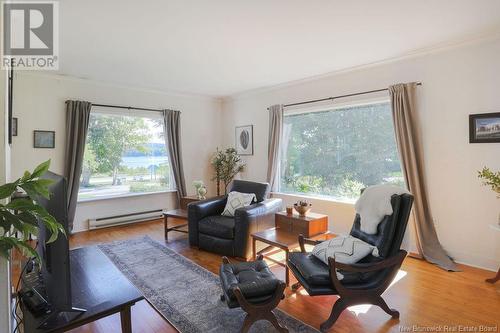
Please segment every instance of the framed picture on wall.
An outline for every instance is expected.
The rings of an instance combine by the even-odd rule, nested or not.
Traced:
[[[253,125],[247,125],[243,126],[236,127],[235,132],[235,142],[236,140],[235,147],[238,155],[253,155]]]
[[[473,114],[469,115],[469,143],[496,143],[500,142],[500,112],[493,113]]]
[[[34,130],[34,148],[55,148],[55,131]]]

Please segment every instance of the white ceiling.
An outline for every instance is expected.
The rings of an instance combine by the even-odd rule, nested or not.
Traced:
[[[377,1],[315,0],[147,0],[62,0],[60,6],[60,73],[97,80],[154,89],[217,96],[226,96],[257,88],[269,86],[404,55],[416,50],[472,37],[500,29],[500,0],[381,0]]]

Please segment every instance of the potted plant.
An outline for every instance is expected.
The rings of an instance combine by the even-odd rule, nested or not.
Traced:
[[[224,186],[224,193],[227,194],[227,187],[234,178],[238,173],[243,171],[245,167],[245,164],[241,163],[241,159],[234,148],[228,148],[224,151],[220,150],[218,148],[212,159],[211,163],[215,171],[215,176],[211,179],[216,181],[217,189],[217,195],[220,196],[220,183],[222,182]]]
[[[480,171],[478,171],[478,177],[483,181],[483,185],[488,186],[490,186],[493,191],[497,193],[497,198],[499,198],[500,200],[500,171],[494,172],[489,169],[490,168],[485,167]],[[500,213],[499,215],[498,222],[500,226]]]
[[[194,185],[197,197],[199,200],[203,200],[207,198],[206,197],[207,190],[202,180],[196,180],[198,181],[193,181],[193,185]]]
[[[34,257],[39,260],[38,254],[30,245],[28,239],[30,234],[38,236],[38,221],[42,222],[50,232],[51,236],[48,242],[54,242],[60,233],[66,234],[62,225],[55,220],[42,206],[37,203],[36,198],[42,197],[46,198],[50,198],[49,187],[52,181],[48,179],[39,178],[49,169],[50,163],[50,159],[42,164],[38,165],[32,173],[26,171],[22,177],[12,182],[0,186],[0,201],[4,202],[16,192],[22,190],[27,194],[27,198],[21,198],[5,203],[0,203],[0,255],[8,260],[11,248],[16,248],[22,253],[27,256]]]

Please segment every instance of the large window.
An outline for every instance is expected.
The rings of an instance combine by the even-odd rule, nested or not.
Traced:
[[[321,196],[327,196],[342,200],[351,201],[359,196],[360,189],[370,185],[389,183],[404,186],[400,163],[396,145],[390,104],[385,102],[330,109],[318,112],[286,114],[284,120],[283,154],[280,173],[280,192],[297,193]]]
[[[143,116],[138,116],[92,112],[90,118],[89,126],[84,155],[78,200],[96,199],[136,194],[157,192],[169,190],[175,187],[171,174],[171,170],[165,145],[162,119]]]

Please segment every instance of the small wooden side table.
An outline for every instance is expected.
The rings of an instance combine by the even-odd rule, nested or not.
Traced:
[[[187,196],[180,199],[180,208],[167,211],[163,211],[164,227],[164,233],[165,241],[168,242],[168,232],[174,231],[184,233],[188,233],[187,229],[181,229],[188,226],[187,222],[188,217],[187,205],[192,202],[201,201],[195,196]],[[184,221],[186,222],[176,223],[172,225],[169,225],[169,218]]]
[[[275,226],[284,230],[286,230],[293,234],[299,235],[301,234],[307,238],[326,232],[328,229],[328,216],[324,214],[315,213],[311,212],[307,213],[306,216],[301,216],[297,213],[289,215],[285,212],[279,212],[275,214]]]
[[[251,234],[252,240],[253,259],[255,260],[258,255],[262,255],[269,260],[285,268],[285,282],[288,287],[289,285],[289,271],[287,264],[290,251],[299,247],[298,239],[298,235],[282,228],[272,228]],[[268,251],[270,247],[279,248],[285,252],[285,263],[276,260],[265,255],[264,252]],[[310,238],[317,239],[329,239],[335,236],[324,229],[324,231]],[[256,242],[259,241],[269,245],[268,247],[258,252],[256,250]]]

